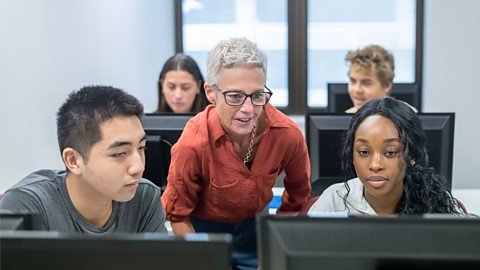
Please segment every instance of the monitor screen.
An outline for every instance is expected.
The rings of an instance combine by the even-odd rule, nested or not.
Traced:
[[[348,114],[320,113],[310,113],[306,115],[305,125],[306,127],[306,139],[310,156],[311,163],[312,197],[320,195],[324,189],[332,184],[346,180],[340,164],[340,156],[342,137],[348,126],[352,116]],[[431,166],[435,168],[437,172],[445,178],[447,188],[451,190],[452,182],[453,151],[454,123],[455,113],[418,113],[427,137],[427,149]]]
[[[211,234],[193,234],[182,237],[176,237],[158,233],[118,234],[95,236],[84,234],[69,234],[45,231],[10,231],[1,233],[0,238],[1,260],[1,270],[16,269],[20,270],[27,269],[113,269],[117,270],[138,269],[190,269],[221,270],[230,269],[231,265],[230,259],[231,255],[231,235]]]
[[[194,116],[194,114],[184,114],[165,113],[161,114],[146,114],[141,121],[147,137],[145,156],[145,169],[143,177],[150,180],[162,189],[162,192],[165,189],[167,181],[168,171],[170,165],[171,153],[170,151],[172,146],[176,143],[182,132],[188,120]]]
[[[480,219],[447,216],[417,217],[336,217],[325,218],[302,216],[293,217],[279,216],[257,216],[258,247],[261,270],[316,269],[342,270],[347,269],[369,270],[396,269],[431,269],[435,270],[454,269],[480,269]]]
[[[328,97],[328,112],[334,112],[341,113],[353,106],[353,105],[348,93],[348,83],[328,83],[327,87]],[[416,108],[417,110],[421,111],[421,105],[420,94],[418,84],[414,83],[394,83],[391,91],[389,95],[390,96],[396,99],[404,101]]]
[[[26,212],[10,211],[8,210],[0,209],[0,230],[33,230],[37,229],[42,228],[41,223],[40,217],[38,214]]]

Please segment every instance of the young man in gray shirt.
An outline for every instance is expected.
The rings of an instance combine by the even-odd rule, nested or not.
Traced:
[[[57,134],[62,158],[67,171],[42,170],[34,172],[6,191],[0,203],[0,209],[38,213],[41,219],[41,229],[46,230],[66,232],[80,232],[92,234],[106,234],[114,232],[165,232],[165,216],[160,197],[160,189],[149,181],[141,178],[144,170],[146,136],[141,123],[144,109],[142,104],[134,97],[119,89],[102,86],[91,86],[72,93],[60,108],[57,114]]]

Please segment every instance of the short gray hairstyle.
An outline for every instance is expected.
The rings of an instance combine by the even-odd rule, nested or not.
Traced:
[[[219,78],[219,74],[222,68],[229,68],[246,65],[249,66],[262,68],[266,80],[267,68],[267,56],[258,48],[256,44],[244,37],[239,38],[231,38],[227,40],[220,41],[208,54],[207,59],[207,74],[206,79],[209,84],[217,85]]]

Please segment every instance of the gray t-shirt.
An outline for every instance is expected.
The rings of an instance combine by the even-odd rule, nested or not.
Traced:
[[[79,232],[91,234],[106,234],[114,232],[166,232],[165,221],[165,214],[161,202],[161,190],[147,179],[142,179],[133,199],[127,202],[119,202],[113,201],[111,217],[103,228],[99,228],[89,223],[76,209],[71,200],[66,187],[66,171],[40,170],[29,175],[5,192],[0,202],[0,209],[15,211],[25,211],[40,214],[43,230],[66,232]]]

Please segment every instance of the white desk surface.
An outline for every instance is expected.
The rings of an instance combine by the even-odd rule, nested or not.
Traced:
[[[469,213],[475,214],[480,216],[480,189],[453,189],[452,192],[453,196],[459,200],[464,204],[466,208]]]

